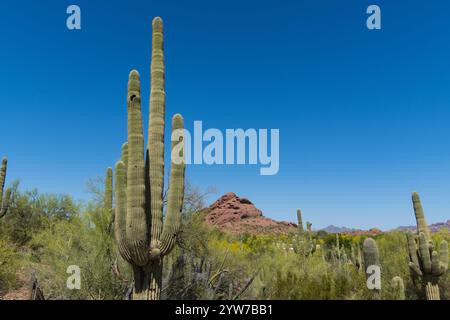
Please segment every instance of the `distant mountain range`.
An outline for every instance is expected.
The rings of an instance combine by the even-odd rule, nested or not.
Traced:
[[[357,229],[344,227],[339,227],[332,225],[331,225],[327,227],[319,230],[320,231],[324,231],[328,233],[339,233],[359,235],[376,235],[382,233],[382,231],[381,230],[376,228],[372,228],[368,230]]]
[[[368,234],[378,233],[382,232],[378,229],[363,230],[344,227],[339,227],[332,225],[327,227],[319,230],[325,231],[328,233],[340,233],[363,234]],[[430,232],[436,232],[444,228],[450,230],[450,220],[445,221],[447,222],[442,222],[436,223],[429,225]],[[416,231],[416,226],[401,226],[397,228],[389,231]]]
[[[431,232],[436,232],[444,228],[450,230],[450,220],[445,221],[447,222],[442,222],[436,223],[429,225],[429,228]],[[395,229],[396,230],[405,231],[409,230],[414,231],[416,230],[416,226],[401,226]]]

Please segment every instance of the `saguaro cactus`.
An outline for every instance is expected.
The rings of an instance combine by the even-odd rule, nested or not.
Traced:
[[[299,235],[300,233],[301,235],[304,231],[303,226],[302,214],[300,209],[298,209],[297,212],[298,228]]]
[[[303,227],[302,213],[299,208],[297,211],[298,227],[298,233],[294,239],[293,244],[292,244],[294,252],[302,255],[307,257],[312,254],[316,251],[316,241],[313,237],[313,233],[311,228],[312,224],[307,221],[307,228],[306,233]]]
[[[405,290],[404,283],[401,277],[397,276],[395,276],[391,281],[391,286],[393,290],[393,295],[396,301],[397,300],[405,300]]]
[[[164,81],[165,77],[163,53],[163,21],[158,17],[153,20],[151,78],[150,113],[148,136],[148,144],[144,155],[144,141],[142,123],[140,85],[139,73],[134,70],[129,74],[127,104],[128,116],[128,143],[122,147],[122,160],[116,163],[115,182],[115,199],[116,203],[115,220],[115,234],[122,257],[132,265],[134,273],[134,284],[133,299],[142,299],[155,300],[160,298],[162,282],[162,267],[163,257],[169,253],[174,246],[181,223],[181,214],[184,192],[184,176],[185,168],[184,163],[183,118],[178,114],[172,118],[172,129],[173,137],[178,136],[178,141],[172,141],[172,157],[167,204],[164,224],[163,218],[164,155],[165,100]],[[178,160],[174,159],[174,155],[178,156]]]
[[[381,267],[379,257],[379,252],[377,244],[375,240],[371,238],[367,238],[363,243],[363,251],[365,270],[368,288],[374,292],[375,298],[379,298],[379,294],[381,289]],[[374,286],[369,287],[369,279],[374,281],[370,283]]]
[[[11,189],[7,188],[4,193],[5,182],[6,180],[7,162],[7,158],[3,158],[2,160],[2,164],[0,170],[0,218],[6,215],[7,211],[8,211],[11,195]]]
[[[445,240],[441,241],[438,252],[436,251],[426,222],[423,210],[418,193],[413,191],[412,199],[417,225],[417,236],[407,232],[407,238],[410,261],[409,267],[413,277],[421,280],[421,284],[426,296],[427,300],[439,300],[440,298],[438,282],[440,277],[446,273],[448,269],[448,261],[449,257],[448,248],[448,244]]]

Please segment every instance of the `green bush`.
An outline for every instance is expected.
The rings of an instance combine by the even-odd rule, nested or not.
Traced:
[[[0,238],[0,293],[11,289],[15,288],[17,284],[16,277],[16,273],[19,268],[21,264],[21,256],[13,243],[5,238]]]

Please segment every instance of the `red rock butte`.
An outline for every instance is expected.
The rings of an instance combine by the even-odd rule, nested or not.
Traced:
[[[280,222],[264,217],[262,211],[257,208],[251,201],[245,198],[238,197],[235,193],[229,192],[222,196],[209,207],[206,210],[207,213],[205,219],[207,224],[213,226],[217,227],[222,231],[234,234],[286,234],[296,230],[296,224],[287,222]]]

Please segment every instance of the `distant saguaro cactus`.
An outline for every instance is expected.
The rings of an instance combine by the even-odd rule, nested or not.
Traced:
[[[449,252],[448,251],[448,243],[443,239],[439,245],[439,250],[436,252],[425,218],[421,202],[417,192],[413,192],[412,197],[413,206],[415,214],[417,226],[417,236],[407,232],[407,238],[410,261],[409,267],[413,277],[421,280],[422,289],[425,293],[427,300],[440,300],[440,296],[438,282],[440,277],[444,275],[448,269]]]
[[[307,231],[304,230],[303,225],[302,214],[300,209],[297,210],[298,228],[298,232],[293,242],[292,247],[295,253],[301,254],[306,257],[312,254],[316,251],[316,245],[317,245],[316,241],[313,237],[312,227],[312,223],[307,222]]]
[[[301,235],[304,231],[303,226],[302,214],[300,209],[298,209],[297,212],[298,227],[298,231]]]
[[[128,120],[128,143],[122,147],[122,159],[116,163],[115,172],[115,235],[121,256],[132,265],[134,276],[134,283],[133,300],[156,300],[160,298],[162,283],[162,266],[163,258],[173,249],[181,224],[181,213],[184,194],[184,183],[185,167],[184,163],[183,118],[178,114],[172,118],[172,156],[167,203],[164,224],[163,220],[164,156],[165,100],[164,82],[165,78],[163,50],[163,21],[158,17],[153,20],[150,107],[148,138],[148,144],[144,154],[144,140],[142,124],[140,81],[139,73],[133,69],[129,75],[127,100]],[[173,159],[174,155],[178,156],[178,160]]]
[[[9,188],[4,191],[5,183],[6,179],[7,163],[7,158],[3,158],[2,160],[2,164],[0,170],[0,218],[6,215],[6,214],[8,210],[11,197],[11,189]]]
[[[378,268],[378,271],[381,271],[381,267],[379,257],[379,252],[377,244],[375,240],[371,238],[367,238],[363,243],[363,252],[365,269],[365,273],[367,281],[368,289],[374,291],[374,298],[379,298],[381,287],[381,273],[377,275],[376,272],[376,268]],[[379,284],[372,287],[369,286],[369,280],[373,280],[373,284]]]

